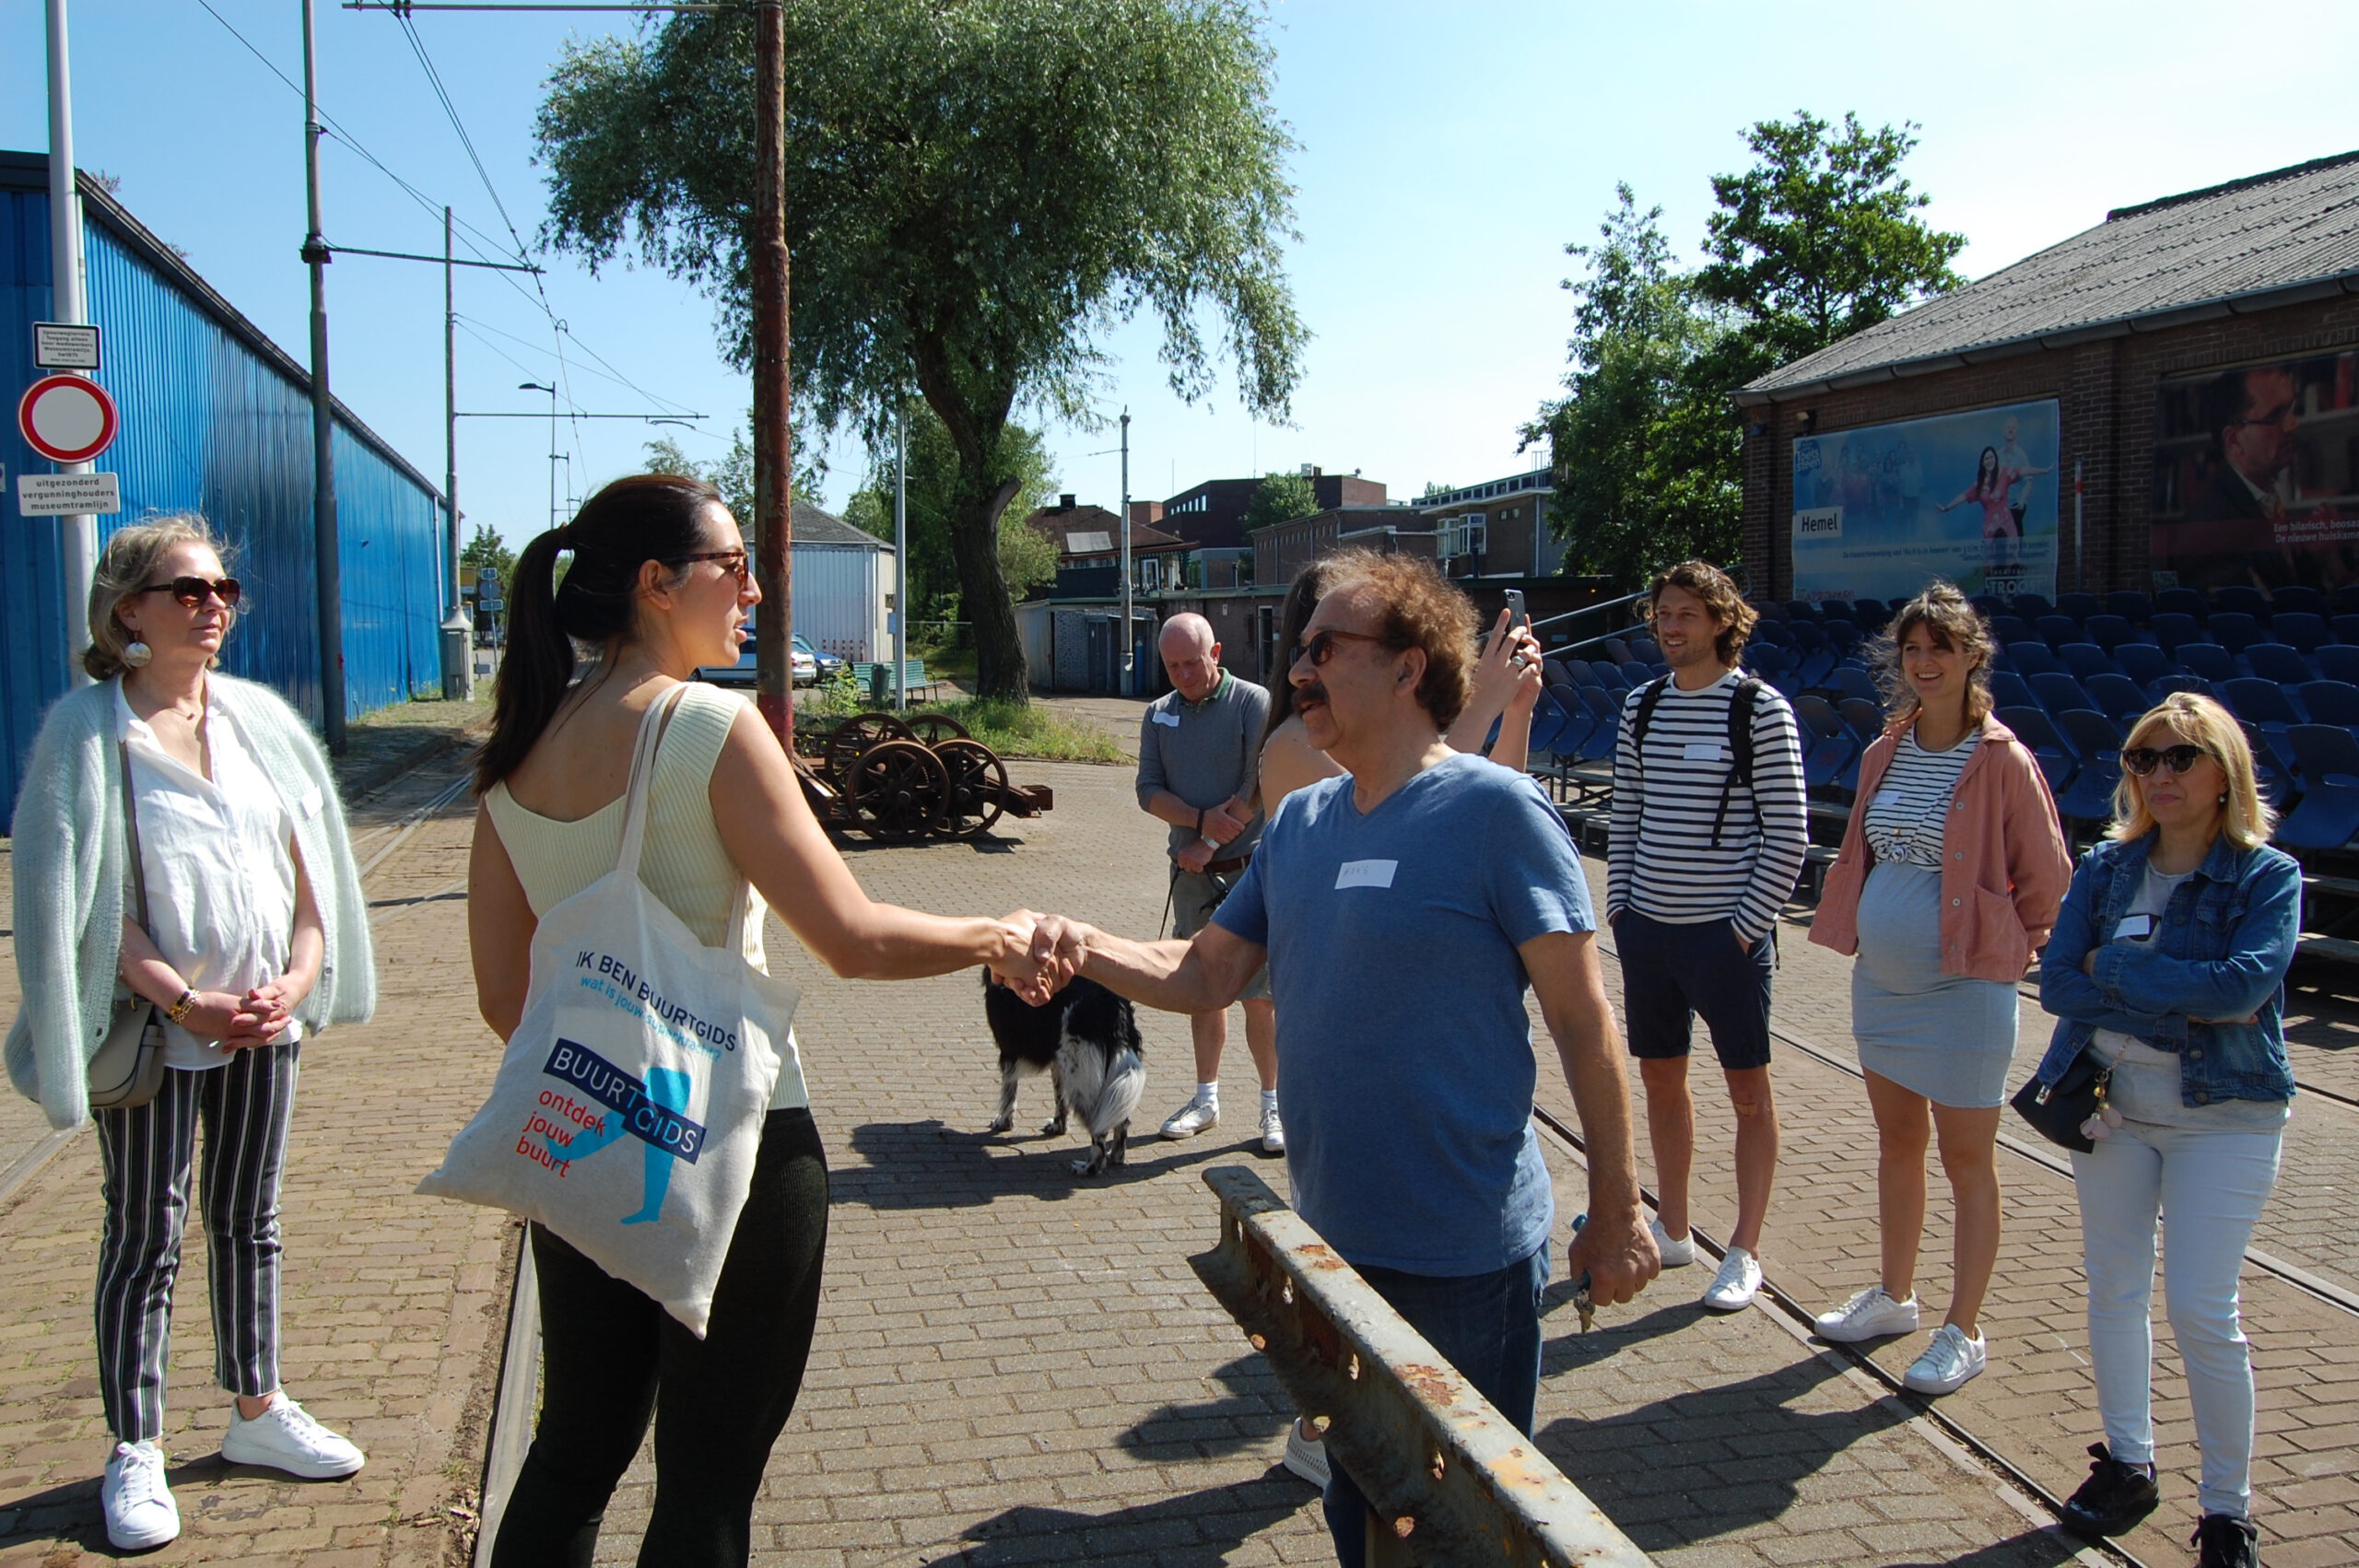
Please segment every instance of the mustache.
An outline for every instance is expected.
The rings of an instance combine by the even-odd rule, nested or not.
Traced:
[[[1306,702],[1328,703],[1329,697],[1322,682],[1315,681],[1307,685],[1297,688],[1295,700],[1297,707]]]

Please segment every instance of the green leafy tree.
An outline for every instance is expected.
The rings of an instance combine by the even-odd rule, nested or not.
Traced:
[[[725,455],[708,462],[698,463],[670,436],[662,437],[644,444],[647,472],[701,477],[714,486],[742,528],[751,530],[757,518],[754,451],[746,430],[742,427],[731,431],[731,446]],[[816,449],[804,432],[797,432],[797,459],[792,486],[797,495],[816,495],[826,474],[825,463],[806,459],[804,454]]]
[[[907,486],[910,593],[914,619],[973,620],[960,612],[965,594],[951,536],[960,491],[959,454],[948,430],[925,404],[910,399],[907,414]],[[1005,595],[1022,596],[1031,587],[1055,577],[1055,547],[1022,523],[1055,490],[1057,480],[1039,435],[1012,424],[1003,439],[1016,482],[1016,491],[996,522]],[[889,434],[870,454],[866,481],[846,504],[846,520],[888,542],[893,539],[894,458]],[[1029,535],[1046,549],[1046,576],[1039,575],[1039,555],[1015,535]],[[1026,580],[1019,582],[1006,569],[1011,556],[1022,564]]]
[[[1104,333],[1144,309],[1158,320],[1172,387],[1191,400],[1209,389],[1216,329],[1253,414],[1284,417],[1306,339],[1281,268],[1294,194],[1282,168],[1292,143],[1270,104],[1272,55],[1252,0],[782,0],[790,81],[784,193],[792,271],[795,395],[823,427],[854,421],[874,444],[898,400],[913,386],[945,429],[957,459],[947,534],[987,696],[1026,701],[1025,666],[997,549],[998,522],[1024,486],[1014,415],[1020,406],[1085,416]],[[554,69],[536,130],[551,188],[546,240],[599,265],[628,249],[715,295],[727,351],[748,364],[749,239],[755,185],[754,18],[735,9],[675,16],[653,34],[571,45]]]
[[[1799,110],[1790,121],[1759,121],[1744,135],[1757,162],[1745,173],[1715,176],[1711,182],[1719,210],[1709,216],[1705,252],[1711,261],[1695,277],[1697,296],[1736,313],[1740,331],[1726,343],[1718,371],[1732,386],[1875,324],[1965,281],[1948,265],[1966,243],[1963,235],[1934,230],[1918,215],[1931,201],[1900,174],[1900,165],[1918,144],[1913,122],[1869,131],[1849,112],[1839,126]]]
[[[1250,499],[1241,521],[1247,531],[1309,515],[1321,509],[1309,478],[1297,473],[1273,472],[1266,474]]]
[[[512,583],[516,555],[488,523],[480,523],[461,553],[464,585],[473,585],[481,568],[489,568],[496,571],[504,594],[508,585]]]
[[[1720,314],[1700,301],[1695,279],[1673,269],[1658,207],[1640,212],[1625,183],[1594,245],[1567,247],[1588,263],[1588,276],[1564,284],[1578,298],[1565,395],[1523,429],[1524,445],[1549,442],[1556,478],[1550,522],[1566,543],[1567,570],[1599,573],[1632,588],[1665,565],[1693,557],[1727,562],[1739,556],[1742,494],[1739,432],[1717,377],[1718,351],[1730,331]]]

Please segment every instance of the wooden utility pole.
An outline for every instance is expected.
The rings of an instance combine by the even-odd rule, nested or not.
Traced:
[[[757,9],[757,179],[751,252],[754,448],[756,474],[757,571],[764,601],[756,620],[757,707],[785,747],[792,752],[791,611],[792,424],[789,394],[790,286],[784,209],[784,30],[780,0],[763,0]]]

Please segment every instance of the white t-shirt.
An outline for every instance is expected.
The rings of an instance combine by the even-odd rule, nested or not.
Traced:
[[[274,782],[242,744],[233,723],[208,696],[205,731],[214,776],[209,780],[166,754],[148,723],[137,718],[118,690],[118,733],[128,744],[147,904],[145,930],[191,989],[241,994],[284,975],[291,956],[297,883],[292,817]],[[166,1066],[200,1071],[225,1065],[234,1053],[168,1022]],[[125,918],[135,918],[135,895],[125,888]],[[299,1039],[300,1026],[291,1022],[280,1041]]]

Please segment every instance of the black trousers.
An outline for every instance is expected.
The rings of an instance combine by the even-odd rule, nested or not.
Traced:
[[[540,1291],[545,1388],[538,1425],[494,1544],[494,1568],[590,1568],[605,1506],[654,1418],[655,1500],[637,1562],[643,1567],[734,1568],[749,1559],[751,1511],[770,1452],[795,1403],[816,1326],[827,1227],[827,1181],[823,1147],[808,1109],[771,1111],[765,1123],[751,1187],[717,1284],[706,1338],[700,1341],[645,1293],[616,1280],[544,1226],[530,1227]]]

